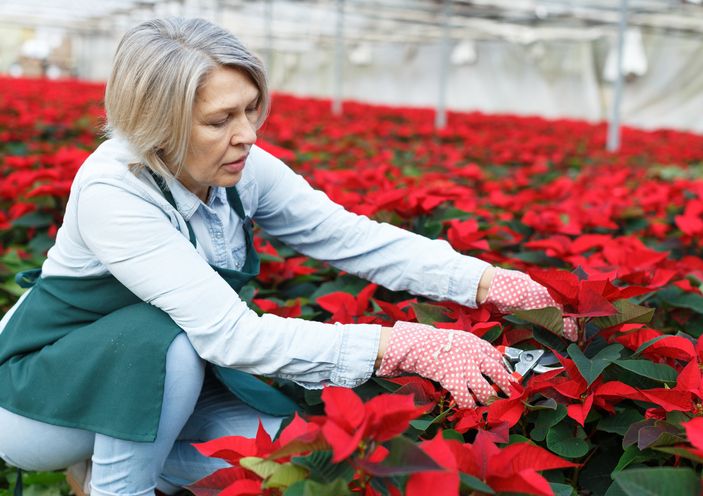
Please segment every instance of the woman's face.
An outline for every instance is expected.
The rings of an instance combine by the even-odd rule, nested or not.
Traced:
[[[211,72],[198,92],[193,112],[193,118],[190,136],[191,141],[184,166],[178,178],[184,186],[206,202],[210,186],[231,187],[239,181],[250,149],[256,140],[256,122],[260,113],[257,104],[259,97],[259,91],[246,74],[236,69],[225,67],[218,67]]]

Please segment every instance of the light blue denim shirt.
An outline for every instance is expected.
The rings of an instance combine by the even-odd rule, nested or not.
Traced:
[[[311,389],[330,384],[352,387],[365,382],[372,374],[380,337],[380,326],[363,324],[329,324],[267,314],[260,316],[253,312],[209,265],[239,270],[244,259],[244,237],[240,219],[228,205],[224,188],[212,188],[206,204],[175,180],[168,181],[178,208],[174,209],[163,197],[150,175],[143,170],[134,173],[129,164],[140,162],[125,140],[115,137],[102,144],[82,165],[73,183],[64,219],[43,268],[43,276],[91,276],[111,273],[137,296],[165,311],[185,331],[198,354],[207,361],[251,373],[286,378]],[[393,290],[404,290],[438,300],[449,300],[475,307],[478,282],[488,263],[456,253],[445,240],[431,240],[399,228],[350,213],[313,188],[301,177],[273,156],[254,145],[237,188],[247,215],[262,229],[302,253]],[[190,222],[198,241],[196,250],[188,239],[186,220]],[[0,321],[0,331],[12,314],[12,310]]]

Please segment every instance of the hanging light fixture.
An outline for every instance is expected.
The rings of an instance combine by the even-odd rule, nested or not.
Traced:
[[[643,43],[641,31],[637,28],[630,28],[625,33],[623,50],[622,71],[625,78],[638,77],[646,74],[648,67],[648,63]],[[606,81],[611,82],[615,81],[618,75],[617,58],[617,47],[614,41],[609,50],[604,68],[603,76]]]
[[[464,65],[470,65],[476,63],[478,55],[475,43],[473,40],[463,40],[457,44],[452,51],[450,58],[452,64],[457,66]]]

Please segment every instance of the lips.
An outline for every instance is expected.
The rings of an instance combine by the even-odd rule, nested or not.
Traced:
[[[245,155],[237,160],[229,162],[223,164],[223,167],[232,172],[240,172],[244,167],[248,155]]]
[[[238,163],[243,162],[245,162],[248,157],[248,154],[243,156],[238,159],[226,162],[224,165],[229,165]]]

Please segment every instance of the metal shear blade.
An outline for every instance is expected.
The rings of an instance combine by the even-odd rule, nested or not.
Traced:
[[[502,353],[505,366],[515,377],[521,380],[531,372],[538,373],[544,373],[548,371],[560,369],[562,367],[550,367],[541,363],[545,357],[545,350],[523,350],[516,348],[503,346],[499,346],[498,350]]]

